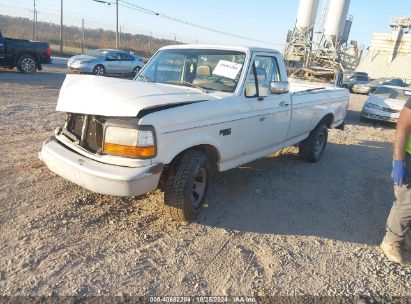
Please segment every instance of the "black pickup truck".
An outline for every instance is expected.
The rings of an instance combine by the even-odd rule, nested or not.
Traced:
[[[40,42],[33,42],[28,40],[7,38],[2,36],[0,31],[0,65],[7,69],[11,69],[17,67],[20,72],[25,73],[32,73],[38,70],[42,70],[42,64],[51,63],[51,51],[48,43]]]

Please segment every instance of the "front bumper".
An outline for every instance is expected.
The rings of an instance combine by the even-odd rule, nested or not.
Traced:
[[[81,64],[69,64],[67,67],[68,71],[75,73],[92,73],[93,71],[93,67],[85,64],[79,65]]]
[[[80,186],[96,193],[120,196],[138,196],[151,191],[157,188],[162,170],[161,164],[138,168],[123,167],[114,165],[105,164],[85,157],[69,149],[61,144],[55,138],[49,138],[43,144],[39,157],[47,166],[51,171],[64,178]]]
[[[367,109],[363,108],[360,115],[364,118],[368,119],[384,121],[391,122],[397,122],[399,117],[399,113],[392,113],[371,109]]]
[[[359,87],[353,86],[352,90],[354,93],[363,94],[369,94],[371,89],[368,87]]]

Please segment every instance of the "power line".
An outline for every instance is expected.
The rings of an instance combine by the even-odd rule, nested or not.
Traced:
[[[178,18],[163,14],[147,8],[142,7],[137,5],[123,0],[119,0],[119,5],[142,12],[148,14],[152,15],[157,16],[164,19],[182,24],[197,28],[204,30],[211,31],[220,34],[233,37],[252,41],[265,43],[270,44],[274,44],[274,43],[267,41],[257,39],[239,35],[226,32],[216,29],[186,21]]]

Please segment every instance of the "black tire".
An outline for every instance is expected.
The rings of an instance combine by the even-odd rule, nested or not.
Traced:
[[[167,211],[174,220],[188,222],[192,222],[197,218],[199,214],[206,196],[210,179],[210,171],[208,158],[204,153],[198,150],[189,150],[184,154],[173,162],[170,168],[166,182],[164,194],[164,200]]]
[[[37,68],[37,64],[35,59],[30,55],[21,55],[18,59],[17,66],[18,70],[22,73],[32,73],[36,72]]]
[[[324,124],[320,123],[310,134],[307,139],[306,139],[299,144],[299,152],[304,160],[313,163],[318,162],[321,158],[325,150],[328,138],[328,129]]]
[[[141,69],[141,67],[140,66],[136,66],[133,70],[132,75],[135,76],[138,74]]]
[[[104,76],[105,74],[105,67],[103,65],[99,64],[95,66],[93,70],[93,74],[97,76]]]

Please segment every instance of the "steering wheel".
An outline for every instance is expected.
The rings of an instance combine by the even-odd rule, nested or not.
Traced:
[[[216,78],[215,82],[222,83],[223,83],[222,79],[231,81],[234,85],[235,86],[237,85],[237,81],[233,79],[227,77],[221,76],[223,77],[218,77],[217,75],[217,80]]]

